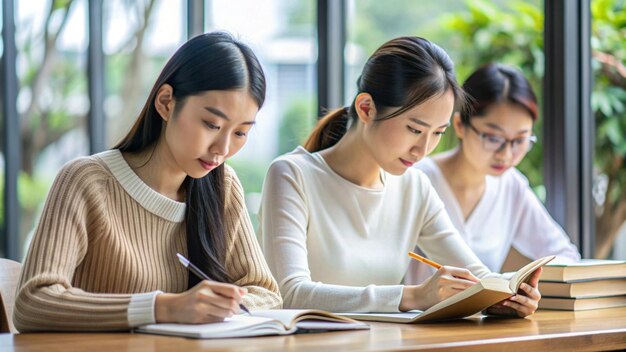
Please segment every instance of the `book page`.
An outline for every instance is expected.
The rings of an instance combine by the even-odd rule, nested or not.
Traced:
[[[441,320],[461,318],[469,316],[479,312],[488,307],[512,295],[509,288],[509,281],[499,278],[484,278],[473,286],[450,297],[442,301],[428,309],[420,316],[415,319],[415,321]]]
[[[402,323],[409,323],[415,320],[419,315],[423,314],[423,311],[419,310],[412,310],[405,312],[396,312],[384,313],[380,312],[370,313],[336,313],[342,316],[360,320],[373,321],[393,322]]]
[[[167,323],[151,324],[138,327],[135,331],[139,332],[168,335],[182,336],[196,338],[220,338],[237,337],[256,336],[280,334],[285,334],[293,332],[285,329],[278,321],[263,317],[253,317],[240,315],[236,315],[226,319],[222,322],[209,323],[205,324],[185,324]]]
[[[261,310],[253,311],[251,316],[244,314],[235,315],[220,322],[204,324],[185,324],[165,323],[144,325],[136,329],[137,332],[198,338],[218,338],[292,334],[298,331],[306,332],[316,331],[351,330],[370,329],[367,324],[319,310],[300,310],[279,309],[275,310]],[[307,320],[302,322],[299,320]]]
[[[263,317],[273,319],[281,323],[287,329],[293,328],[297,319],[297,317],[310,310],[286,309],[278,309],[274,310],[257,310],[252,312],[252,315],[256,317]]]
[[[286,329],[290,329],[296,326],[297,323],[304,320],[311,320],[324,321],[338,323],[358,323],[357,321],[344,317],[339,316],[332,313],[320,310],[304,309],[278,309],[276,310],[262,310],[254,311],[251,315],[256,316],[270,318],[279,321],[284,325]],[[329,329],[332,325],[328,325]]]
[[[581,259],[580,261],[563,263],[552,263],[548,266],[555,267],[582,267],[602,265],[622,264],[626,263],[626,261],[620,260],[612,260],[590,259]]]
[[[349,323],[341,322],[337,322],[314,320],[306,320],[304,321],[299,321],[296,325],[298,333],[331,331],[342,330],[359,330],[368,329],[371,327],[369,325],[362,322]]]
[[[553,260],[556,256],[548,256],[536,260],[528,264],[517,271],[510,280],[510,284],[509,286],[512,292],[516,294],[518,290],[521,283],[525,282],[528,277],[540,267],[544,265]]]

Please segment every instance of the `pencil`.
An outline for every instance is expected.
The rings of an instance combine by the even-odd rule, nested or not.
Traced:
[[[180,254],[178,253],[177,252],[177,256],[180,262],[188,269],[194,274],[201,279],[203,279],[209,281],[214,281],[206,274],[197,267],[186,258]],[[250,311],[243,304],[239,304],[240,309],[244,311],[249,315],[251,315]]]
[[[408,255],[412,258],[416,260],[420,261],[429,265],[437,269],[441,268],[443,266],[435,262],[417,254],[413,252],[409,252]]]

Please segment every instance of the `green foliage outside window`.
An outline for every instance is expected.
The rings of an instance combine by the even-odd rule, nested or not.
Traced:
[[[311,131],[315,122],[311,117],[312,105],[311,99],[305,98],[304,97],[293,101],[284,114],[281,120],[279,131],[279,155],[290,152],[299,145],[303,144],[306,138]]]
[[[592,37],[591,41],[593,61],[594,84],[591,102],[595,117],[596,132],[594,165],[597,173],[605,175],[608,182],[605,187],[596,184],[594,196],[597,202],[596,207],[596,256],[605,257],[609,254],[619,230],[626,220],[626,64],[626,0],[593,0],[591,4],[592,20]]]

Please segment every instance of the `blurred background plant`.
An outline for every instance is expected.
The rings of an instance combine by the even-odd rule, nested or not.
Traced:
[[[81,20],[85,20],[87,0],[44,0],[34,6],[25,2],[16,2],[16,11],[19,15],[16,22],[16,43],[18,51],[17,71],[19,80],[18,111],[20,115],[21,164],[22,168],[18,181],[18,194],[20,205],[20,241],[23,255],[49,189],[57,171],[64,162],[88,153],[88,142],[86,132],[86,118],[89,108],[87,89],[86,60],[87,40],[84,33],[72,33],[78,28],[85,27]],[[146,57],[143,45],[150,18],[154,11],[156,0],[118,0],[105,3],[105,9],[115,6],[121,6],[125,9],[128,22],[134,27],[126,42],[107,52],[107,95],[125,97],[125,99],[109,99],[107,113],[114,109],[116,123],[107,124],[110,130],[107,135],[119,137],[121,131],[127,130],[137,113],[149,88],[145,83],[145,73],[152,67],[162,66],[166,57]],[[0,191],[4,194],[4,183]]]
[[[626,220],[626,65],[626,0],[593,0],[591,3],[592,21],[592,62],[595,81],[592,96],[592,106],[595,117],[596,130],[595,171],[599,176],[594,186],[594,197],[596,201],[596,256],[602,258],[608,256],[618,235]]]
[[[43,10],[45,14],[43,24],[39,24],[34,18],[29,18],[22,22],[18,22],[16,40],[18,47],[18,73],[19,83],[18,110],[20,114],[20,138],[22,151],[21,162],[22,169],[18,181],[18,192],[21,208],[20,241],[25,241],[27,235],[30,231],[52,180],[50,176],[37,167],[41,159],[45,159],[44,150],[52,150],[72,136],[76,136],[76,130],[85,129],[88,101],[86,101],[87,84],[83,58],[75,52],[64,52],[59,50],[59,43],[62,33],[66,30],[75,1],[71,0],[53,0]],[[76,149],[86,149],[85,144],[77,143]]]

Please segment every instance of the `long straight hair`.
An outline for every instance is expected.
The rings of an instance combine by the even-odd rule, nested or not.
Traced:
[[[246,89],[260,109],[264,102],[266,87],[265,77],[259,61],[249,47],[223,32],[214,32],[196,36],[181,46],[167,62],[155,83],[136,121],[130,131],[114,148],[124,152],[138,152],[148,148],[154,148],[158,142],[163,128],[163,121],[156,110],[155,103],[157,92],[162,85],[167,84],[173,86],[173,96],[177,103],[173,119],[187,97],[201,94],[206,91],[221,90]],[[226,237],[224,227],[225,198],[224,189],[224,165],[220,166],[198,180],[187,176],[183,184],[186,192],[186,239],[189,259],[215,280],[226,282],[232,281],[225,269]],[[188,287],[192,287],[201,280],[190,274]]]
[[[538,119],[538,109],[536,96],[529,82],[520,70],[513,67],[501,64],[491,63],[483,66],[478,69],[469,76],[463,84],[463,88],[468,96],[469,103],[467,104],[466,108],[461,110],[461,119],[464,124],[469,124],[472,117],[478,117],[483,116],[491,106],[501,102],[508,102],[516,105],[526,110],[534,122]]]
[[[375,51],[365,64],[361,75],[357,81],[357,95],[363,92],[371,94],[376,110],[381,112],[381,116],[377,116],[375,120],[380,121],[395,117],[439,94],[452,90],[456,106],[465,104],[465,95],[456,80],[453,63],[447,53],[437,45],[423,38],[417,37],[399,37],[387,42]],[[333,111],[321,118],[316,127],[309,136],[304,146],[308,151],[313,152],[328,148],[337,143],[354,123],[357,117],[354,99],[350,107],[343,107]],[[383,113],[397,107],[401,107],[387,115]]]

